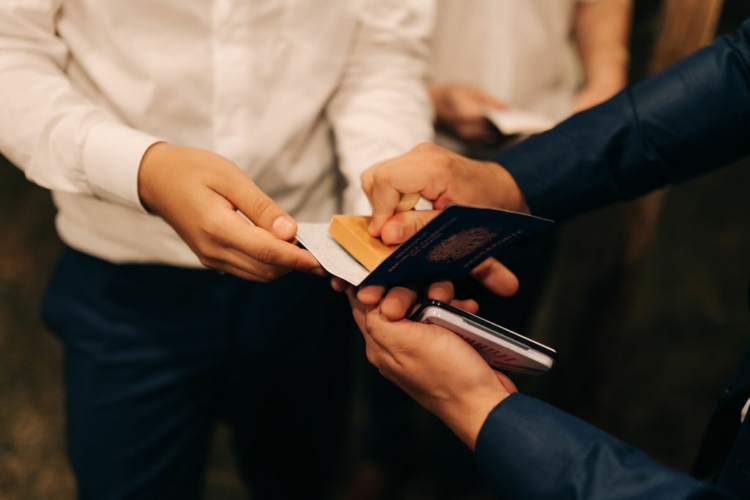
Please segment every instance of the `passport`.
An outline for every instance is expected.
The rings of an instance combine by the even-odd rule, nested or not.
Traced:
[[[553,221],[529,215],[497,209],[453,204],[448,206],[420,230],[396,248],[370,272],[344,249],[328,232],[328,223],[298,223],[297,240],[309,250],[328,272],[356,286],[387,285],[405,282],[456,278],[468,273],[475,267],[504,247],[552,225]]]

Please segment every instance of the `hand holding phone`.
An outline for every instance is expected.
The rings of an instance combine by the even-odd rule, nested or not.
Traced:
[[[553,349],[486,320],[437,300],[429,300],[422,305],[410,319],[413,321],[440,326],[457,334],[481,354],[492,368],[500,371],[520,373],[531,375],[540,375],[550,370],[557,360],[557,353]]]

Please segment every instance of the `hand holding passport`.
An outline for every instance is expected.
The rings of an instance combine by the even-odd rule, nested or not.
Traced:
[[[528,215],[497,209],[452,204],[448,206],[423,228],[399,246],[387,246],[378,238],[371,237],[368,232],[369,216],[335,215],[331,224],[299,223],[297,238],[315,257],[328,272],[356,286],[381,285],[439,279],[451,279],[468,273],[486,259],[508,244],[551,225],[552,221]]]

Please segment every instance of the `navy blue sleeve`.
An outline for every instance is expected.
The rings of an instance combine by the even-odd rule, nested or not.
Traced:
[[[714,486],[665,468],[638,450],[570,415],[535,399],[516,393],[505,399],[491,412],[480,431],[476,445],[476,457],[481,473],[497,498],[554,500],[561,499],[633,500],[658,499],[684,500],[713,499],[729,499],[733,497]]]
[[[497,157],[496,161],[509,170],[524,194],[533,214],[553,218],[565,217],[614,202],[631,199],[668,184],[679,182],[724,165],[750,153],[750,18],[736,36],[723,37],[660,74],[641,83],[627,88],[605,103],[573,116],[549,131],[532,137]]]

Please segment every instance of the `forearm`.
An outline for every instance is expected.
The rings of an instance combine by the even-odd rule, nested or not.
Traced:
[[[548,132],[532,137],[495,159],[513,175],[533,214],[560,218],[615,202],[634,198],[665,185],[679,182],[719,167],[750,153],[747,132],[750,128],[750,22],[746,21],[739,35],[725,38],[687,58],[659,75],[625,90],[606,102],[572,117]]]
[[[574,23],[574,38],[587,85],[610,88],[615,92],[624,86],[627,80],[628,48],[632,6],[630,0],[600,0],[593,2],[580,2],[577,6]]]
[[[730,499],[729,495],[718,488],[665,468],[638,450],[574,417],[544,403],[519,394],[512,394],[491,411],[480,432],[476,444],[476,457],[481,472],[497,498],[560,499],[607,499],[634,500],[658,498],[683,499]]]

